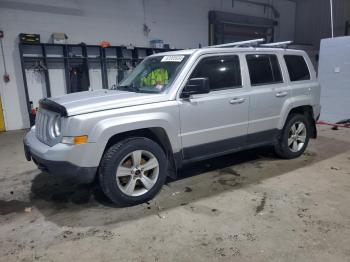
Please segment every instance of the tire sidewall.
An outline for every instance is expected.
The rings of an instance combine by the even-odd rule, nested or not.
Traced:
[[[102,189],[113,202],[123,205],[135,205],[146,201],[154,197],[158,192],[160,190],[166,179],[167,173],[167,160],[164,152],[160,146],[151,140],[146,138],[133,138],[122,141],[113,146],[106,152],[107,158],[102,160],[100,175],[100,183],[103,183]],[[122,192],[117,183],[116,174],[117,169],[120,163],[126,155],[137,150],[146,150],[152,153],[157,158],[159,165],[159,173],[157,181],[153,187],[149,191],[142,195],[138,196],[129,196]]]

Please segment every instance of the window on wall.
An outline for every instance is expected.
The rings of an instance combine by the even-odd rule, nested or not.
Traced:
[[[217,57],[211,57],[205,58],[201,60],[192,74],[190,78],[208,77],[210,85],[210,90],[217,90],[224,89],[241,87],[242,84],[241,77],[240,65],[238,56],[219,56]]]
[[[293,81],[297,81],[310,80],[310,73],[304,57],[303,57],[299,55],[285,55],[284,57],[287,67],[289,74],[290,80]]]
[[[251,85],[259,85],[279,83],[283,82],[282,77],[280,66],[276,55],[264,54],[251,54],[246,56],[250,78]]]

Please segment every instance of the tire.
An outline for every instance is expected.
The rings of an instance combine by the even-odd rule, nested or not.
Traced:
[[[165,153],[159,145],[150,139],[142,137],[135,137],[123,140],[110,147],[105,153],[102,158],[99,170],[99,182],[102,190],[107,197],[114,203],[121,206],[125,206],[136,205],[147,201],[151,199],[158,193],[165,181],[167,176],[167,168],[168,162]]]
[[[305,115],[297,114],[291,114],[287,119],[284,127],[282,131],[279,139],[275,146],[275,153],[280,157],[286,159],[291,159],[296,158],[303,154],[308,144],[310,138],[311,130],[311,125],[309,119]],[[304,129],[300,132],[302,125],[304,125]]]

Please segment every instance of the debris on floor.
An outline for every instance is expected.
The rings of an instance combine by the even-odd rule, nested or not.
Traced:
[[[157,213],[158,217],[162,219],[163,219],[167,218],[165,216],[160,214],[161,213]]]
[[[192,188],[187,186],[186,188],[185,186],[185,192],[192,192],[193,191]]]
[[[26,207],[24,210],[24,212],[28,213],[32,212],[32,207]]]
[[[266,200],[267,195],[266,192],[264,192],[259,204],[256,208],[256,214],[261,214],[261,213],[264,209],[265,208]]]

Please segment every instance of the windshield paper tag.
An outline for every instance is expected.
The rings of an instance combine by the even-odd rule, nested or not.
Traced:
[[[161,60],[161,62],[181,62],[184,58],[184,56],[182,55],[174,55],[170,56],[164,56]]]

